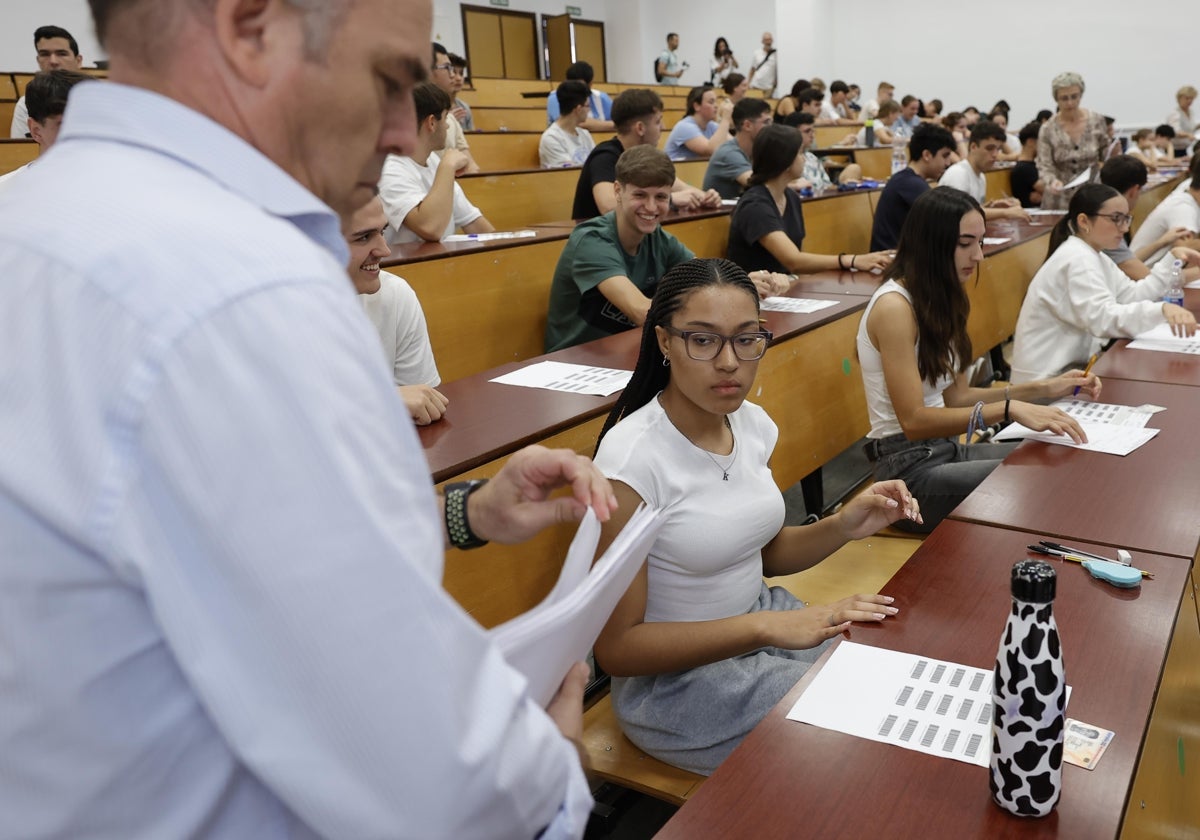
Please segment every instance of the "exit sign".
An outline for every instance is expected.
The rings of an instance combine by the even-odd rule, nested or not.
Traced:
[[[504,7],[509,7],[509,0],[490,0],[490,4],[493,6]]]
[[[582,8],[580,7],[567,5],[566,8],[566,13],[571,16],[582,16]]]

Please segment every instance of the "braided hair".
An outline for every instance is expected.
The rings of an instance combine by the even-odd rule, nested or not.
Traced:
[[[744,289],[754,302],[756,313],[759,309],[759,297],[755,285],[740,266],[726,259],[692,259],[676,265],[666,272],[659,281],[644,323],[638,359],[632,377],[608,416],[597,440],[597,448],[607,432],[622,419],[645,405],[669,384],[670,372],[659,346],[655,326],[668,326],[673,315],[682,308],[691,292],[710,286],[731,286]]]

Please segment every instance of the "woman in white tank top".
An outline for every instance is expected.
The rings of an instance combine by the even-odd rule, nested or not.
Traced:
[[[902,478],[921,502],[924,524],[900,521],[897,527],[926,533],[934,527],[993,470],[1016,444],[961,445],[956,436],[1010,419],[1034,429],[1066,434],[1078,442],[1086,438],[1079,424],[1062,410],[1029,402],[1063,397],[1076,389],[1094,400],[1101,390],[1098,377],[1075,369],[1055,378],[1000,388],[970,388],[965,372],[974,357],[966,327],[969,303],[963,284],[972,280],[981,261],[985,222],[981,206],[967,193],[946,186],[925,192],[913,205],[902,230],[895,261],[886,273],[887,280],[873,296],[860,324],[856,342],[872,424],[866,453],[875,464],[876,479]]]

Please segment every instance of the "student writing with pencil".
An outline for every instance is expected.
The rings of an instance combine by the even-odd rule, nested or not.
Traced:
[[[1103,251],[1118,247],[1132,219],[1126,198],[1114,188],[1103,184],[1086,184],[1073,195],[1068,212],[1052,231],[1047,259],[1032,280],[1021,309],[1015,332],[1012,383],[1025,382],[1054,374],[1079,363],[1101,349],[1105,339],[1134,336],[1165,322],[1181,337],[1195,334],[1196,318],[1185,308],[1162,301],[1173,261],[1180,258],[1185,265],[1200,265],[1200,253],[1180,246],[1154,265],[1149,275],[1135,282],[1122,272]]]

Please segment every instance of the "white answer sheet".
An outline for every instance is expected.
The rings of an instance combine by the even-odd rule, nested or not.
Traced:
[[[496,383],[602,396],[607,396],[624,388],[632,375],[632,371],[620,370],[550,361],[544,361],[526,366],[491,380]]]
[[[836,305],[837,301],[833,300],[826,300],[784,297],[780,296],[771,296],[761,302],[761,310],[797,313],[812,313]]]
[[[1133,349],[1200,355],[1200,332],[1189,338],[1175,336],[1168,325],[1163,323],[1144,333],[1138,335],[1127,345],[1127,349]]]

